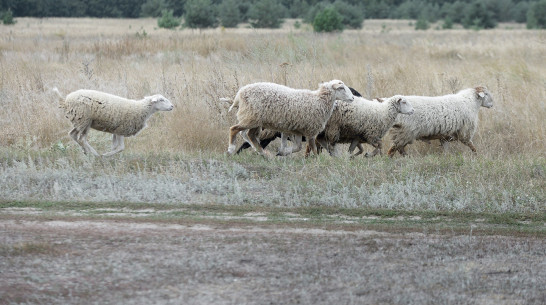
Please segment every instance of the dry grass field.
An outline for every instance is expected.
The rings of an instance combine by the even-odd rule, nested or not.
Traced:
[[[496,30],[476,31],[462,29],[415,31],[408,21],[365,20],[364,29],[317,35],[305,25],[296,30],[290,20],[279,30],[231,29],[159,30],[155,19],[119,20],[111,19],[19,18],[14,26],[0,26],[0,304],[123,304],[266,304],[545,304],[546,276],[546,31],[525,30],[521,25],[501,24]],[[302,153],[282,158],[264,158],[249,151],[233,157],[226,157],[228,130],[236,118],[218,98],[233,97],[240,86],[257,81],[269,81],[312,90],[321,82],[339,78],[368,98],[403,95],[441,95],[480,85],[487,86],[494,98],[494,108],[480,110],[480,125],[474,139],[477,155],[458,142],[444,152],[437,144],[416,143],[408,146],[409,157],[333,158],[326,154],[305,159]],[[109,158],[86,157],[68,135],[71,125],[58,106],[53,87],[65,94],[86,87],[136,99],[159,92],[172,101],[176,109],[155,114],[140,135],[126,139],[124,152]],[[111,135],[91,130],[89,142],[101,153],[110,149]],[[388,134],[383,147],[390,147]]]

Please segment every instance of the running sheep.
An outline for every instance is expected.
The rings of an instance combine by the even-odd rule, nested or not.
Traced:
[[[481,86],[474,88],[470,88],[462,90],[455,94],[431,97],[425,96],[404,96],[413,106],[415,110],[415,114],[411,116],[399,116],[391,129],[391,133],[393,144],[387,154],[392,157],[397,151],[403,155],[407,155],[404,149],[407,144],[411,144],[416,140],[428,141],[436,139],[440,140],[442,144],[446,142],[457,140],[468,146],[475,154],[476,150],[472,140],[478,125],[478,113],[481,107],[491,108],[493,105],[493,99],[486,87]]]
[[[280,132],[268,129],[264,129],[260,132],[259,139],[260,146],[264,149],[273,141],[277,138],[281,138],[281,146],[277,155],[285,155],[296,152],[301,150],[301,141],[306,141],[305,137],[301,138],[301,139],[297,136],[291,136],[291,141],[294,141],[294,146],[290,148],[290,151],[288,151],[287,146],[286,139],[287,141],[287,135],[282,136]],[[245,149],[251,147],[250,142],[244,141],[241,145],[236,152],[238,154]],[[363,97],[355,88],[349,87],[349,89],[355,98],[358,97]],[[233,102],[229,99],[220,98],[221,102],[227,102],[231,105]],[[240,134],[244,137],[244,132]]]
[[[340,103],[334,110],[330,119],[326,125],[324,132],[319,135],[317,139],[321,146],[328,147],[329,152],[333,155],[336,143],[351,143],[349,150],[350,155],[357,146],[360,150],[350,157],[356,156],[364,152],[361,143],[368,143],[376,149],[370,154],[366,152],[366,157],[372,157],[381,152],[382,144],[382,139],[387,132],[393,125],[397,117],[401,114],[411,115],[414,111],[412,106],[403,96],[397,95],[392,97],[380,100],[382,102],[370,101],[361,97],[355,99],[354,103]]]
[[[302,135],[307,138],[308,150],[317,155],[317,148],[315,143],[316,137],[324,128],[333,110],[336,100],[352,102],[354,98],[347,86],[341,80],[332,80],[332,81],[320,84],[318,89],[314,91],[303,89],[295,89],[272,83],[255,83],[244,86],[237,93],[229,110],[239,107],[237,114],[238,123],[230,128],[228,154],[233,154],[236,148],[235,144],[236,136],[240,131],[248,130],[247,136],[250,143],[257,152],[263,155],[263,150],[259,143],[257,137],[263,127],[289,134]]]
[[[56,92],[59,98],[60,107],[64,109],[67,117],[73,124],[73,128],[69,133],[73,140],[77,142],[82,148],[85,154],[91,153],[96,156],[99,156],[95,149],[88,144],[87,137],[90,128],[101,131],[113,134],[112,145],[112,151],[106,153],[101,156],[110,156],[124,150],[124,137],[134,136],[146,127],[147,120],[157,111],[171,111],[174,106],[169,100],[159,94],[145,97],[140,100],[132,100],[102,92],[93,90],[80,90],[70,93],[64,99],[58,89],[54,87],[53,91]]]

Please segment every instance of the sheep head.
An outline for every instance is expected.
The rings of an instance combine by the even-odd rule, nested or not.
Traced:
[[[322,84],[326,87],[328,87],[332,89],[334,93],[334,96],[335,100],[340,100],[346,102],[351,102],[355,99],[349,88],[342,81],[338,80],[333,80],[329,82],[324,84]]]
[[[159,94],[155,94],[157,95],[149,96],[145,97],[145,100],[148,101],[153,108],[154,109],[158,111],[171,111],[174,107],[174,105],[166,98]]]
[[[407,114],[410,115],[414,113],[414,109],[412,105],[410,103],[405,97],[398,95],[392,97],[393,100],[399,110],[399,113],[403,114]]]
[[[477,96],[477,100],[480,101],[482,107],[491,108],[493,105],[493,99],[489,91],[488,91],[486,87],[480,86],[475,88],[475,89]]]

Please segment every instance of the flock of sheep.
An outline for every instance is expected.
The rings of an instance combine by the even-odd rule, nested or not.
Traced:
[[[235,153],[235,137],[240,132],[247,143],[259,153],[264,154],[263,148],[280,133],[281,141],[279,155],[285,155],[301,150],[302,135],[307,138],[306,156],[311,152],[317,154],[316,141],[333,155],[337,143],[350,143],[349,152],[353,157],[363,152],[362,143],[368,143],[376,149],[365,156],[373,156],[381,152],[382,138],[391,129],[393,144],[387,154],[392,157],[397,151],[406,156],[405,146],[417,140],[428,141],[438,139],[444,147],[448,142],[458,140],[476,152],[472,140],[478,124],[478,112],[481,107],[489,108],[493,106],[492,96],[485,87],[468,88],[455,94],[434,97],[422,96],[406,96],[398,95],[372,101],[365,99],[356,91],[337,79],[326,83],[320,84],[317,90],[294,89],[281,85],[269,83],[256,83],[242,87],[237,93],[233,101],[224,97],[220,100],[232,103],[231,109],[238,107],[237,117],[238,123],[230,128],[228,154]],[[285,141],[290,136],[296,144],[289,149]],[[352,154],[355,148],[360,149],[356,154]]]
[[[353,157],[363,152],[362,143],[368,143],[376,149],[365,156],[381,154],[383,136],[390,130],[393,144],[387,154],[392,157],[397,151],[406,156],[405,147],[416,140],[428,141],[438,139],[444,147],[448,142],[458,140],[476,152],[472,140],[478,124],[478,112],[481,107],[493,107],[493,98],[485,87],[468,88],[455,94],[434,97],[397,95],[387,98],[379,98],[371,101],[364,98],[355,90],[347,86],[339,79],[320,84],[318,90],[296,89],[273,83],[263,82],[250,84],[240,88],[234,99],[224,98],[219,100],[231,103],[230,111],[238,107],[237,116],[238,123],[230,128],[228,154],[233,154],[251,146],[260,154],[265,154],[264,149],[275,138],[282,137],[278,155],[287,155],[302,150],[302,140],[307,140],[306,156],[311,153],[318,154],[317,143],[331,154],[335,153],[335,146],[339,143],[350,143],[349,152]],[[90,128],[113,134],[112,150],[102,155],[109,156],[124,150],[124,137],[135,135],[143,129],[151,115],[158,111],[171,111],[174,106],[170,101],[161,95],[148,96],[140,100],[132,100],[93,90],[80,90],[70,93],[64,99],[58,90],[54,88],[59,98],[59,103],[74,126],[69,134],[82,148],[85,154],[100,155],[86,142]],[[236,137],[240,132],[246,142],[236,151]],[[287,138],[293,140],[293,145],[288,147]],[[360,150],[353,154],[355,148]]]

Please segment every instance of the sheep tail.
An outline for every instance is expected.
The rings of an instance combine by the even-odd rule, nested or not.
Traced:
[[[52,91],[53,91],[57,94],[60,107],[64,108],[65,104],[65,99],[60,92],[55,86],[53,89],[52,87]]]
[[[229,112],[234,108],[238,108],[239,106],[239,99],[234,99],[236,100],[232,101],[232,105],[230,107],[228,111]]]
[[[230,104],[230,106],[233,102],[232,99],[228,98],[220,98],[220,100],[219,98],[220,102],[225,102]]]

